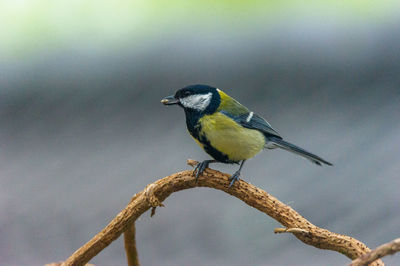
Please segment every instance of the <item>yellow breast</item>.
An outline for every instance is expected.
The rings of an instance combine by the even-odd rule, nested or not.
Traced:
[[[225,154],[233,161],[239,161],[248,159],[253,157],[263,149],[265,145],[265,139],[262,133],[256,130],[245,128],[241,126],[231,119],[223,114],[219,113],[215,113],[211,115],[206,115],[200,118],[199,122],[201,125],[201,129],[200,133],[206,136],[211,145],[219,151]]]

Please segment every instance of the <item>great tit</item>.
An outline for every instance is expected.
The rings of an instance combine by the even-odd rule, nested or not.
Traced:
[[[234,173],[229,179],[231,181],[229,187],[233,185],[235,181],[239,179],[240,173],[245,161],[253,157],[265,148],[271,149],[280,148],[294,153],[304,157],[317,165],[332,165],[332,164],[318,156],[288,142],[284,141],[277,131],[276,132],[266,120],[248,109],[219,89],[206,85],[191,85],[178,90],[174,95],[163,98],[161,101],[164,105],[179,105],[185,110],[187,128],[190,134],[201,148],[202,148],[215,160],[206,160],[198,164],[194,170],[194,173],[197,179],[208,166],[211,163],[218,162],[231,164],[232,163],[240,164],[239,170]]]

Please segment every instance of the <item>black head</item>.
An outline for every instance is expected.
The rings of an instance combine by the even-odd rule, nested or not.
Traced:
[[[177,104],[185,109],[185,111],[191,112],[202,113],[211,113],[215,112],[219,105],[221,100],[218,92],[216,88],[206,85],[191,85],[180,89],[176,92],[174,96],[169,96],[161,100],[161,102],[166,105],[170,105]]]

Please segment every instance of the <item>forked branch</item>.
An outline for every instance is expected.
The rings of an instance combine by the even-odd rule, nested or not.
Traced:
[[[74,253],[65,261],[64,265],[83,265],[89,261],[102,250],[115,240],[131,226],[138,217],[151,208],[162,206],[162,202],[172,193],[182,190],[197,187],[209,187],[223,191],[243,201],[253,207],[275,219],[285,227],[284,229],[276,229],[276,232],[285,232],[292,233],[303,242],[318,248],[331,250],[339,252],[345,255],[351,259],[355,259],[371,250],[363,243],[351,237],[331,232],[325,229],[315,226],[294,210],[263,190],[242,180],[236,183],[230,188],[228,188],[229,183],[228,179],[229,175],[207,168],[203,175],[199,177],[198,182],[196,183],[191,171],[184,171],[176,173],[156,181],[134,196],[131,201],[106,227],[83,246]],[[384,265],[381,260],[377,260],[370,265]],[[198,163],[192,160],[188,160],[188,164],[192,166]]]
[[[349,265],[352,266],[362,266],[369,265],[370,263],[387,255],[391,255],[396,253],[400,251],[400,238],[398,238],[388,243],[384,244],[369,252],[360,256],[360,257],[352,261],[353,262]]]

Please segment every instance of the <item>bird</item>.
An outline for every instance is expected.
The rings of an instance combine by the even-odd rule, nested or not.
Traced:
[[[205,160],[197,164],[193,172],[197,180],[198,178],[211,163],[240,164],[239,168],[229,179],[230,183],[229,188],[239,179],[244,162],[253,157],[264,149],[271,149],[280,148],[301,156],[320,166],[324,164],[332,167],[332,164],[318,156],[284,140],[280,134],[263,118],[247,108],[221,90],[208,85],[197,84],[187,86],[177,90],[175,94],[164,98],[160,101],[165,105],[177,105],[183,108],[185,113],[187,130],[200,147],[214,159],[212,160]]]

